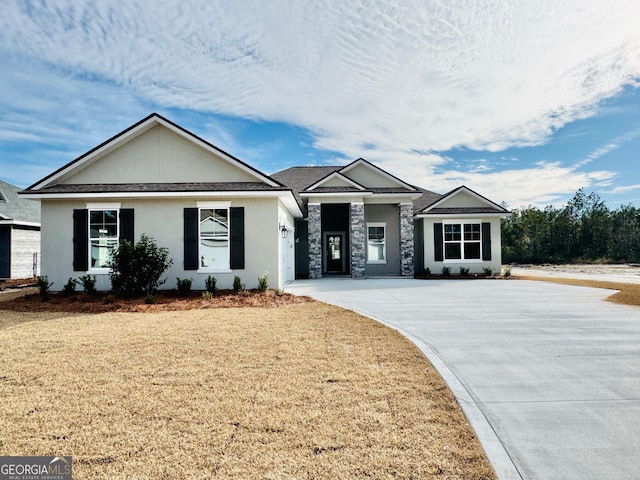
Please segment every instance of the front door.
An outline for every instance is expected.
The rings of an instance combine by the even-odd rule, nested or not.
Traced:
[[[324,256],[325,260],[324,269],[325,273],[346,273],[346,247],[345,242],[346,234],[343,232],[325,232],[324,237]]]

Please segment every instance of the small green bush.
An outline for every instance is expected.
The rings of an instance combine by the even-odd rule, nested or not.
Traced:
[[[459,268],[460,274],[461,276],[465,277],[469,276],[469,272],[470,270],[469,268],[461,267]]]
[[[68,297],[72,295],[75,292],[76,286],[79,282],[77,280],[70,277],[65,285],[64,284],[63,291],[63,295],[64,297]]]
[[[509,277],[511,276],[511,272],[512,268],[511,266],[506,266],[504,270],[504,277]]]
[[[216,284],[217,284],[217,280],[214,276],[209,275],[205,281],[206,292],[211,293],[209,294],[215,295],[217,289]]]
[[[39,289],[39,294],[42,301],[48,301],[50,297],[50,290],[54,283],[49,281],[47,276],[38,276],[37,279],[36,284]]]
[[[428,267],[424,269],[424,272],[423,270],[425,276],[431,276],[432,273],[430,268]]]
[[[242,282],[240,277],[236,275],[235,277],[234,275],[233,287],[233,291],[237,294],[246,288]]]
[[[485,276],[489,277],[493,276],[494,271],[492,267],[484,267],[483,269]]]
[[[96,284],[96,276],[88,275],[86,275],[79,278],[85,292],[92,295],[97,293]]]
[[[443,277],[450,277],[451,275],[451,267],[445,266],[443,266],[442,269],[441,273]]]
[[[189,294],[191,290],[192,283],[192,279],[191,278],[187,278],[183,279],[177,278],[177,285],[178,295],[181,297],[187,297]]]
[[[258,290],[261,292],[265,292],[267,291],[269,287],[268,272],[265,271],[262,276],[258,276]]]
[[[281,297],[283,296],[285,292],[281,289],[279,288],[275,290],[275,294],[277,297]]]
[[[169,257],[169,252],[167,248],[159,247],[153,238],[142,233],[140,240],[135,245],[125,240],[121,241],[113,253],[112,258],[108,266],[112,269],[109,273],[113,290],[120,297],[134,297],[143,295],[154,298],[160,286],[166,282],[166,278],[161,278],[164,273],[174,262]]]

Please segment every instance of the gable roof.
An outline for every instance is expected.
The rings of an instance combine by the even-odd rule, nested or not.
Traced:
[[[148,116],[63,166],[57,170],[27,188],[24,192],[27,193],[43,189],[73,175],[73,173],[87,166],[136,137],[156,126],[161,125],[182,137],[217,155],[236,167],[250,174],[259,182],[263,182],[272,187],[283,187],[285,186],[258,170],[180,126],[156,113],[152,113]]]
[[[315,193],[319,194],[368,192],[375,194],[411,193],[420,194],[419,198],[413,199],[414,213],[441,198],[441,194],[407,184],[371,164],[363,159],[359,159],[346,166],[314,166],[292,167],[270,175],[275,179],[291,188],[305,216],[306,216],[307,198],[300,194]],[[347,187],[325,187],[321,186],[325,179],[334,178],[335,174],[348,178],[342,173],[344,169],[350,166],[365,163],[397,180],[399,188],[388,188],[380,187],[360,189],[355,186]],[[355,181],[355,185],[361,185]],[[405,189],[404,185],[410,187]]]
[[[510,214],[509,210],[501,206],[463,185],[450,191],[418,211],[418,214],[422,216],[437,215],[490,214],[505,216]],[[457,206],[446,206],[447,201],[461,194],[465,194],[469,195],[478,201],[482,205],[465,207]]]
[[[0,222],[5,223],[27,223],[40,224],[40,202],[25,199],[18,197],[18,192],[22,190],[18,187],[0,180]]]
[[[341,174],[348,176],[348,172],[360,166],[363,166],[395,184],[400,188],[403,188],[412,191],[417,191],[416,187],[405,182],[368,161],[363,158],[358,158],[358,159],[342,168],[340,171]]]

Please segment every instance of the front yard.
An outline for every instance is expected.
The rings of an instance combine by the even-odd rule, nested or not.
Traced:
[[[93,478],[279,478],[431,478],[488,479],[495,478],[482,449],[448,388],[417,348],[395,331],[351,312],[310,300],[271,308],[218,308],[138,313],[125,312],[85,313],[0,311],[0,399],[0,455],[73,455],[74,479]]]

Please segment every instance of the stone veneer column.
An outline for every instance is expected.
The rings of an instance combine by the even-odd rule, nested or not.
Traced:
[[[351,274],[352,278],[360,278],[364,277],[365,267],[365,226],[364,203],[350,203],[351,230]]]
[[[322,246],[321,223],[321,204],[310,204],[308,206],[308,236],[309,258],[309,279],[317,279],[322,278]]]
[[[413,204],[400,204],[400,246],[401,274],[404,276],[414,276],[414,232],[413,209]]]

